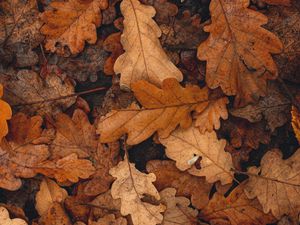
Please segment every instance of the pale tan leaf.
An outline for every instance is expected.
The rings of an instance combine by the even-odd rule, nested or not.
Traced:
[[[234,225],[256,225],[269,224],[275,222],[275,218],[270,214],[264,214],[261,206],[257,200],[249,200],[246,196],[244,192],[244,184],[241,184],[237,187],[225,198],[222,194],[216,193],[214,195],[207,206],[200,212],[200,218],[210,222],[212,224],[219,224],[214,221],[223,221],[222,225],[223,224]]]
[[[50,208],[48,210],[39,220],[39,225],[72,225],[71,221],[61,204],[57,202],[54,202]]]
[[[102,20],[101,11],[108,6],[107,0],[90,0],[88,1],[72,0],[62,2],[58,1],[53,1],[50,5],[53,9],[48,10],[42,14],[42,19],[45,24],[41,29],[41,31],[46,37],[46,43],[45,48],[52,52],[56,52],[60,54],[65,54],[64,46],[68,46],[72,54],[76,54],[82,51],[86,40],[90,44],[96,43],[97,37],[96,28],[100,26]]]
[[[263,157],[261,161],[261,165],[259,168],[255,167],[250,167],[247,172],[251,174],[245,190],[246,195],[251,199],[257,197],[263,208],[264,213],[268,213],[270,212],[278,219],[285,214],[288,215],[297,220],[300,209],[300,176],[299,172],[300,168],[300,151],[299,149],[289,158],[283,161],[281,151],[275,148],[274,150],[267,152]]]
[[[22,219],[17,218],[13,219],[10,219],[9,214],[6,208],[2,207],[0,207],[0,224],[3,225],[27,225],[27,223]]]
[[[198,86],[193,85],[185,87],[180,86],[177,80],[171,78],[163,81],[162,87],[161,89],[145,81],[139,81],[133,84],[132,88],[136,97],[144,108],[141,108],[136,105],[132,105],[128,109],[122,110],[114,110],[99,120],[97,132],[101,134],[100,139],[101,142],[110,142],[118,140],[123,134],[128,133],[127,143],[132,145],[137,144],[149,137],[157,131],[160,138],[165,138],[179,125],[183,128],[188,128],[192,124],[191,112],[197,109],[198,115],[202,119],[207,118],[210,124],[199,125],[203,131],[212,127],[218,127],[218,123],[216,119],[219,118],[219,114],[213,115],[214,106],[202,114],[211,103],[214,104],[214,101],[209,101],[208,90],[207,88],[200,89]],[[222,115],[227,114],[223,111],[226,110],[222,103],[226,104],[227,100],[222,100],[218,106],[222,108]]]
[[[151,6],[143,5],[137,0],[123,0],[121,4],[121,11],[124,17],[124,30],[121,38],[121,42],[125,51],[116,61],[114,66],[114,70],[116,74],[120,73],[121,75],[120,86],[126,88],[131,88],[132,83],[141,80],[146,80],[156,85],[161,86],[163,80],[167,78],[174,78],[180,81],[183,79],[182,74],[178,68],[171,62],[161,46],[158,38],[161,36],[161,30],[152,18],[155,14],[155,9]]]
[[[154,174],[145,174],[140,172],[135,168],[134,164],[128,162],[126,157],[123,162],[122,160],[117,166],[110,169],[110,174],[117,179],[113,184],[111,189],[111,193],[114,199],[121,199],[121,214],[125,216],[130,214],[134,225],[154,225],[162,223],[163,217],[161,214],[165,209],[165,208],[162,204],[156,205],[142,201],[142,198],[146,195],[151,196],[157,200],[161,199],[160,198],[159,194],[155,187],[152,183],[156,179]]]
[[[166,148],[166,155],[170,158],[176,161],[176,167],[183,171],[189,169],[189,173],[193,175],[200,176],[205,176],[207,181],[210,183],[220,180],[222,184],[231,183],[233,178],[233,172],[230,170],[233,168],[232,159],[230,154],[224,151],[226,143],[225,139],[218,140],[215,132],[206,132],[202,135],[198,129],[194,127],[191,127],[187,129],[178,129],[173,132],[169,137],[164,139],[160,137],[160,141]],[[201,157],[200,165],[202,169],[197,169],[193,164],[195,163],[194,158]]]
[[[97,222],[92,222],[88,224],[90,225],[127,225],[127,221],[126,219],[121,217],[116,219],[114,214],[109,214],[105,216],[104,217],[97,220]]]
[[[260,13],[247,8],[249,5],[249,0],[234,0],[230,1],[224,0],[213,0],[210,4],[210,8],[212,24],[205,27],[205,31],[210,32],[209,38],[198,47],[198,59],[207,61],[206,78],[206,82],[210,88],[216,88],[220,86],[226,95],[236,95],[235,106],[242,106],[255,101],[261,96],[265,95],[267,83],[267,79],[274,79],[278,76],[277,68],[270,54],[271,53],[280,53],[282,49],[282,43],[275,35],[261,27],[263,25],[267,23],[267,17]]]
[[[175,197],[176,192],[176,188],[167,188],[160,192],[161,200],[161,202],[167,207],[165,212],[164,213],[164,218],[162,224],[163,225],[194,225],[198,211],[189,207],[190,203],[190,200],[184,197]]]

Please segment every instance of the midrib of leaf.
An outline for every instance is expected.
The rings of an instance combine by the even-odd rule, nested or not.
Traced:
[[[136,10],[132,1],[133,0],[129,0],[134,13],[135,20],[137,27],[139,40],[141,48],[141,51],[143,56],[143,60],[146,72],[146,74],[149,80],[148,66],[147,68],[147,65],[144,51],[144,47],[142,41],[140,27],[139,21],[137,17]],[[131,75],[131,81],[132,79],[133,75],[132,77]]]

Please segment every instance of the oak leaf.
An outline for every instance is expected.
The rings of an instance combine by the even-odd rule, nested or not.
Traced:
[[[42,19],[45,24],[41,29],[41,31],[46,37],[46,41],[45,48],[52,52],[56,52],[63,55],[65,54],[64,46],[68,46],[72,54],[76,54],[82,51],[86,40],[90,44],[96,43],[97,37],[96,28],[100,26],[102,18],[101,14],[101,10],[105,9],[108,5],[107,0],[93,0],[89,1],[69,0],[65,2],[54,1],[49,4],[53,9],[48,10],[42,14]]]
[[[9,105],[9,104],[2,100],[1,99],[3,95],[3,87],[0,83],[0,144],[2,139],[2,138],[6,136],[8,132],[8,128],[7,121],[8,120],[10,119],[12,115],[12,111]]]
[[[176,193],[176,189],[174,188],[166,188],[160,192],[161,200],[162,203],[166,206],[166,210],[164,213],[164,218],[162,224],[165,225],[191,225],[195,224],[197,213],[198,215],[198,210],[193,209],[189,207],[190,203],[190,200],[184,197],[175,197]]]
[[[271,5],[279,5],[290,6],[291,4],[291,0],[263,0],[263,2],[264,2]]]
[[[36,72],[29,70],[24,69],[17,72],[13,71],[4,72],[0,71],[0,82],[4,85],[7,90],[4,94],[4,98],[9,101],[11,105],[22,105],[20,111],[25,112],[43,115],[48,113],[49,114],[55,114],[69,107],[74,103],[76,98],[72,97],[64,99],[60,99],[56,101],[45,101],[54,98],[59,98],[63,96],[74,94],[74,86],[71,81],[67,78],[58,76],[57,74],[50,74],[43,80]],[[30,103],[34,102],[37,104],[31,105],[31,104]]]
[[[292,106],[291,112],[292,116],[292,126],[296,137],[299,143],[300,143],[300,114],[298,110],[295,106]]]
[[[235,0],[231,1],[221,0],[215,0],[210,2],[210,10],[212,18],[212,24],[205,27],[205,31],[210,32],[209,38],[198,47],[198,59],[207,61],[206,78],[206,82],[210,88],[216,88],[220,86],[226,95],[236,95],[235,106],[244,106],[249,103],[256,101],[259,97],[265,95],[267,83],[267,79],[274,79],[278,76],[277,67],[269,53],[280,53],[283,47],[281,42],[275,35],[261,27],[263,25],[267,23],[267,17],[262,14],[247,8],[249,5],[249,0]]]
[[[92,225],[127,225],[127,220],[125,218],[119,217],[121,218],[116,218],[114,214],[109,214],[105,216],[104,217],[97,220],[97,222],[92,222],[88,224]]]
[[[225,119],[226,109],[222,104],[226,105],[227,100],[220,100],[217,107],[222,109],[215,114],[213,105],[211,108],[210,104],[214,104],[214,101],[210,102],[208,98],[208,88],[201,89],[197,86],[193,86],[181,87],[177,80],[171,78],[163,81],[161,89],[145,81],[139,81],[133,84],[132,87],[134,94],[144,108],[141,108],[134,104],[126,110],[115,110],[100,119],[97,131],[100,135],[100,142],[110,142],[115,141],[124,134],[128,133],[127,143],[132,145],[140,143],[157,131],[159,136],[162,138],[168,137],[171,132],[179,125],[183,128],[188,128],[192,124],[191,112],[195,110],[200,121],[205,119],[209,121],[200,129],[204,131],[213,127],[218,128],[219,124],[218,119],[220,115]]]
[[[251,167],[247,170],[250,175],[249,180],[245,188],[245,192],[248,198],[252,199],[256,197],[263,207],[264,214],[271,212],[278,220],[285,214],[291,216],[291,218],[298,218],[298,214],[300,210],[300,200],[299,196],[300,190],[300,177],[299,173],[300,163],[300,151],[299,149],[289,158],[283,161],[281,151],[276,149],[268,152],[262,158],[260,167]]]
[[[23,219],[18,218],[12,219],[10,219],[9,214],[6,208],[2,207],[0,207],[0,224],[3,225],[27,225],[27,221],[26,223]]]
[[[163,80],[167,78],[174,78],[180,81],[183,79],[182,74],[178,68],[170,61],[160,44],[159,38],[161,35],[161,30],[152,18],[155,14],[155,9],[151,6],[143,5],[137,0],[124,0],[121,4],[121,11],[124,17],[124,30],[121,38],[121,42],[125,51],[116,61],[114,67],[115,74],[121,74],[121,78],[120,83],[121,87],[132,89],[131,88],[132,83],[141,80],[145,80],[159,86],[161,85]]]
[[[185,129],[178,128],[167,138],[159,138],[160,142],[166,147],[166,155],[171,159],[175,160],[177,168],[183,171],[188,169],[189,173],[193,175],[200,176],[205,176],[207,181],[210,183],[220,180],[222,184],[232,183],[233,177],[233,172],[230,170],[233,168],[232,159],[230,154],[224,151],[226,143],[225,139],[218,140],[216,133],[214,131],[210,132],[206,132],[202,135],[198,129],[194,127],[189,127],[191,128]],[[202,167],[198,170],[194,164],[197,157],[201,157],[200,165]]]
[[[56,225],[60,224],[67,225],[72,225],[71,221],[61,204],[57,202],[54,202],[50,208],[48,210],[43,216],[39,218],[39,223],[37,224],[44,225]]]
[[[122,160],[117,166],[110,169],[110,174],[117,179],[112,185],[111,192],[113,199],[121,199],[121,214],[124,216],[130,214],[134,225],[153,225],[160,224],[164,218],[160,213],[165,211],[165,207],[161,204],[155,205],[142,201],[142,198],[146,195],[151,196],[157,200],[160,200],[160,196],[154,185],[152,183],[156,179],[154,174],[146,174],[142,173],[135,168],[134,164],[128,162],[126,157],[123,162]]]
[[[181,171],[177,169],[174,161],[168,160],[158,161],[160,160],[152,160],[147,163],[146,168],[149,173],[154,173],[156,177],[156,181],[154,183],[155,187],[160,191],[166,188],[171,187],[176,188],[178,196],[184,196],[191,199],[192,205],[198,209],[205,207],[209,200],[209,197],[212,186],[212,184],[207,183],[203,177],[193,176],[186,171]]]
[[[210,222],[212,224],[216,224],[241,225],[239,224],[248,225],[256,225],[267,224],[275,222],[275,218],[270,214],[264,214],[261,206],[256,199],[252,200],[248,199],[244,192],[244,183],[236,187],[226,198],[221,194],[216,192],[208,204],[200,213],[200,218]],[[219,221],[219,223],[214,223],[215,221]]]

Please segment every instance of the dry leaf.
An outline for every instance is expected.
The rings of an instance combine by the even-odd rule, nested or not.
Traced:
[[[183,79],[182,74],[168,58],[161,46],[158,38],[161,36],[161,31],[158,26],[152,18],[155,14],[155,9],[151,6],[143,5],[137,0],[124,0],[121,4],[121,10],[124,17],[124,30],[121,38],[121,42],[125,51],[116,61],[114,66],[114,70],[116,74],[120,73],[121,75],[120,86],[126,88],[131,88],[131,84],[139,80],[145,80],[157,85],[161,86],[163,80],[167,78],[174,78],[180,81]]]
[[[54,114],[62,110],[67,108],[72,105],[75,101],[76,97],[70,98],[62,99],[55,101],[48,102],[44,100],[46,100],[74,94],[74,87],[72,83],[66,78],[59,77],[57,74],[50,74],[43,80],[38,74],[33,71],[27,70],[21,70],[17,73],[9,70],[9,73],[0,71],[0,83],[4,84],[7,90],[4,94],[4,98],[11,103],[11,105],[23,105],[20,111],[25,111],[33,114],[37,113],[41,115],[47,114]],[[30,105],[26,106],[26,104],[33,102],[41,102],[38,104]]]
[[[198,211],[189,207],[190,203],[190,200],[184,197],[175,197],[176,192],[176,188],[167,188],[160,192],[161,200],[161,202],[166,206],[166,210],[164,213],[164,218],[162,224],[165,225],[191,225],[195,224],[196,218]]]
[[[2,139],[2,138],[6,136],[8,132],[7,120],[11,119],[12,113],[12,111],[9,105],[9,104],[2,100],[1,99],[2,95],[3,97],[3,87],[0,83],[0,144]]]
[[[270,54],[271,53],[280,53],[283,47],[281,42],[275,35],[261,27],[263,25],[267,23],[267,17],[262,14],[247,8],[249,5],[249,0],[234,0],[230,1],[222,0],[213,0],[210,4],[210,10],[212,18],[212,24],[205,27],[205,31],[210,32],[209,38],[198,47],[198,59],[207,61],[206,82],[210,88],[214,88],[221,87],[225,94],[230,95],[236,95],[235,106],[244,106],[249,103],[256,101],[259,97],[265,95],[267,82],[268,79],[274,79],[278,76],[276,66]]]
[[[116,219],[114,214],[109,214],[105,216],[104,217],[97,220],[97,222],[92,222],[88,224],[90,225],[127,225],[127,221],[126,219],[121,217]]]
[[[165,211],[165,207],[162,204],[154,205],[141,200],[146,195],[151,196],[157,200],[161,199],[160,198],[159,194],[152,183],[156,179],[154,174],[145,174],[140,172],[135,168],[134,164],[128,162],[126,157],[123,162],[122,160],[117,166],[110,169],[110,174],[117,179],[113,184],[111,189],[111,193],[114,199],[121,199],[121,214],[124,216],[130,214],[134,225],[153,225],[160,224],[164,218],[160,213]]]
[[[66,190],[60,187],[53,181],[49,179],[45,178],[41,181],[40,188],[36,195],[36,209],[38,212],[40,216],[42,216],[47,213],[47,212],[52,206],[54,202],[61,203],[63,203],[66,198],[68,194]]]
[[[244,192],[244,184],[241,184],[233,190],[226,198],[221,194],[217,192],[210,201],[208,205],[200,212],[200,218],[210,222],[212,224],[242,225],[256,225],[269,224],[275,222],[275,218],[270,214],[264,214],[261,206],[257,200],[249,200],[246,196]],[[214,221],[220,221],[218,223],[214,223]]]
[[[177,191],[177,196],[184,196],[191,199],[192,205],[197,208],[201,209],[206,206],[209,200],[209,196],[212,186],[211,184],[207,183],[203,177],[199,177],[193,176],[186,171],[181,171],[176,168],[174,161],[166,160],[162,161],[156,160],[152,160],[147,163],[147,171],[155,174],[156,180],[154,183],[155,187],[160,191],[166,188],[170,187],[174,187]]]
[[[166,148],[166,155],[171,159],[175,160],[177,168],[183,171],[189,169],[189,173],[196,176],[205,176],[207,181],[210,183],[220,180],[222,184],[231,183],[233,178],[233,172],[230,170],[233,168],[231,155],[223,150],[225,149],[226,142],[224,139],[218,140],[215,132],[206,132],[202,135],[198,129],[194,127],[191,127],[187,129],[178,129],[173,132],[169,137],[164,139],[160,137],[160,141]],[[200,165],[202,169],[197,169],[195,165],[193,165],[198,157],[201,157]]]
[[[10,219],[9,214],[6,208],[2,207],[0,207],[0,224],[3,225],[27,225],[27,223],[22,219],[17,218],[13,219]]]
[[[226,113],[224,112],[225,108],[222,104],[226,105],[227,101],[222,100],[218,106],[222,110],[218,111],[214,111],[214,107],[209,105],[212,103],[208,100],[208,88],[201,89],[197,86],[188,86],[184,88],[174,79],[165,79],[161,89],[145,81],[138,81],[132,85],[135,96],[144,108],[140,108],[136,105],[132,105],[128,109],[122,110],[114,110],[99,120],[97,132],[101,134],[100,141],[105,143],[115,141],[124,134],[128,133],[127,143],[132,145],[140,143],[157,131],[159,136],[163,138],[168,137],[170,133],[179,125],[184,128],[191,126],[192,120],[190,113],[196,109],[199,120],[204,120],[205,116],[210,123],[206,123],[201,129],[204,130],[219,127],[219,122],[217,118],[221,115],[224,119]]]
[[[295,106],[292,106],[291,114],[292,116],[292,126],[296,137],[299,143],[300,143],[300,114],[298,110]]]
[[[261,121],[263,117],[266,119],[268,124],[268,128],[273,132],[276,128],[281,126],[285,124],[288,119],[290,108],[290,100],[285,96],[283,94],[275,83],[271,83],[268,88],[268,92],[267,96],[261,99],[258,103],[253,105],[249,105],[243,108],[234,109],[230,110],[231,114],[237,117],[245,118],[252,123]]]
[[[300,151],[299,149],[289,158],[283,161],[281,152],[277,149],[267,152],[263,157],[259,168],[255,167],[251,167],[248,169],[248,173],[255,174],[250,176],[246,187],[245,188],[245,192],[248,198],[252,199],[257,197],[263,208],[264,213],[268,213],[271,212],[278,220],[285,214],[295,218],[297,221],[300,208],[300,200],[299,196],[300,190],[300,177],[299,173],[300,165]]]
[[[67,214],[64,209],[61,205],[60,203],[54,202],[52,206],[48,209],[47,213],[42,216],[39,220],[39,225],[72,225],[72,224]]]
[[[290,6],[291,4],[291,0],[263,0],[263,2],[264,2],[271,5],[279,5]]]
[[[102,18],[101,14],[101,10],[105,9],[108,5],[107,0],[91,0],[87,1],[73,0],[63,2],[56,1],[49,3],[52,9],[47,11],[42,14],[42,19],[45,24],[41,29],[41,31],[46,37],[46,43],[45,48],[51,52],[55,52],[65,55],[65,46],[68,46],[72,54],[76,54],[82,51],[86,40],[90,44],[96,43],[97,39],[96,28],[100,26]]]

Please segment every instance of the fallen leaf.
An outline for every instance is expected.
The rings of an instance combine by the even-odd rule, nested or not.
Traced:
[[[1,99],[2,95],[3,97],[3,87],[0,83],[0,144],[2,139],[2,138],[6,136],[8,132],[7,120],[11,119],[12,113],[12,111],[9,105],[9,104],[2,100]]]
[[[261,206],[256,199],[252,200],[248,199],[244,192],[244,184],[241,184],[237,187],[226,197],[219,193],[215,193],[212,198],[208,204],[200,213],[200,218],[210,222],[212,224],[216,224],[241,225],[239,224],[248,225],[254,225],[269,224],[275,222],[275,218],[270,214],[264,214]],[[222,223],[216,223],[213,221],[222,221]]]
[[[39,19],[39,13],[36,0],[21,1],[23,0],[3,0],[0,4],[1,15],[0,16],[0,47],[1,49],[0,54],[1,62],[10,63],[16,56],[16,62],[17,66],[22,67],[26,67],[35,65],[38,61],[38,55],[31,50],[36,47],[43,41],[43,37],[38,30],[42,27],[42,23]]]
[[[290,216],[298,221],[298,216],[300,209],[300,200],[299,196],[300,190],[300,178],[299,171],[300,153],[299,149],[289,158],[283,161],[281,152],[277,149],[274,149],[266,153],[262,158],[260,167],[250,167],[247,172],[250,173],[249,180],[245,188],[245,192],[248,198],[252,199],[256,197],[263,207],[264,214],[271,212],[279,220],[284,214]]]
[[[228,100],[222,100],[218,106],[221,110],[217,111],[216,115],[213,115],[214,107],[209,105],[216,103],[208,100],[208,88],[201,89],[197,86],[189,86],[182,88],[176,79],[165,79],[161,89],[145,81],[138,81],[132,85],[134,94],[144,108],[141,108],[134,104],[130,107],[124,110],[114,110],[99,120],[97,132],[100,134],[100,142],[114,142],[124,134],[128,133],[127,143],[132,145],[140,143],[157,131],[159,136],[162,138],[168,137],[170,133],[179,125],[183,128],[191,127],[192,119],[190,114],[193,110],[197,111],[199,120],[208,120],[211,124],[207,123],[200,129],[203,131],[207,129],[218,128],[220,124],[218,120],[219,116],[226,118],[227,113],[223,112],[226,108],[221,104],[226,104]]]
[[[231,155],[223,150],[225,149],[226,142],[224,139],[218,140],[215,132],[206,132],[202,135],[198,129],[194,127],[191,127],[187,129],[182,129],[180,128],[176,130],[167,138],[159,138],[160,142],[166,147],[166,155],[171,159],[175,160],[177,168],[183,171],[188,169],[189,173],[196,176],[205,176],[207,181],[210,183],[220,180],[222,184],[232,183],[233,177],[233,172],[230,170],[233,168]],[[202,167],[198,170],[194,164],[197,158],[201,157],[200,165]]]
[[[292,113],[292,126],[296,137],[299,143],[300,143],[300,114],[298,110],[295,106],[292,106],[291,115]]]
[[[45,48],[49,51],[64,55],[65,53],[65,46],[68,46],[72,54],[77,54],[83,50],[85,42],[86,41],[90,44],[96,43],[97,39],[96,28],[100,26],[102,18],[101,14],[101,10],[105,9],[108,5],[106,0],[93,0],[89,1],[69,0],[65,2],[54,1],[50,3],[51,9],[44,12],[41,17],[44,23],[45,23],[41,29],[41,31],[46,37],[46,41]]]
[[[198,57],[200,60],[207,61],[206,80],[208,86],[213,89],[220,86],[226,95],[236,95],[235,101],[235,105],[240,107],[256,101],[261,96],[265,96],[266,88],[268,79],[275,79],[278,75],[276,65],[271,57],[270,53],[280,53],[283,47],[281,42],[275,35],[261,27],[263,25],[267,23],[267,17],[260,13],[247,8],[249,5],[249,0],[235,0],[231,1],[221,0],[215,0],[210,2],[210,8],[212,24],[204,28],[205,32],[210,32],[209,38],[198,47]]]
[[[158,191],[160,191],[166,188],[171,187],[176,188],[178,196],[184,196],[191,199],[192,205],[198,209],[201,209],[206,206],[209,201],[209,196],[212,186],[211,184],[207,183],[203,177],[199,177],[193,176],[186,171],[181,171],[176,168],[174,161],[166,160],[161,161],[157,160],[152,160],[147,163],[147,171],[155,174],[156,178],[154,184]]]
[[[127,221],[126,219],[121,217],[116,219],[114,214],[109,214],[105,216],[104,217],[97,220],[97,222],[92,222],[88,224],[92,225],[127,225]]]
[[[91,208],[88,203],[91,201],[91,197],[81,194],[81,191],[77,191],[77,192],[75,195],[69,196],[65,199],[64,204],[65,209],[68,213],[69,216],[75,220],[83,221],[87,221],[91,214]],[[80,184],[77,186],[79,190],[80,188]]]
[[[110,174],[117,179],[112,185],[111,192],[113,199],[121,199],[121,214],[124,216],[130,214],[134,225],[155,225],[161,223],[163,219],[161,212],[165,212],[165,207],[161,204],[155,205],[142,201],[142,198],[146,195],[151,196],[157,200],[161,199],[160,198],[159,194],[155,187],[152,183],[156,179],[154,174],[145,174],[140,172],[135,168],[134,164],[128,162],[126,157],[123,162],[122,160],[117,166],[110,169]]]
[[[56,225],[60,224],[67,225],[72,225],[71,221],[64,209],[60,203],[54,202],[52,206],[48,209],[47,213],[42,216],[39,220],[39,225]]]
[[[290,104],[290,100],[285,96],[282,93],[278,86],[274,83],[269,85],[268,92],[267,96],[261,99],[258,103],[253,105],[249,105],[243,108],[234,109],[230,110],[231,114],[237,117],[245,118],[252,123],[261,121],[264,117],[268,124],[268,128],[273,132],[276,128],[282,126],[287,122],[289,114]]]
[[[196,218],[198,211],[189,207],[190,203],[190,200],[184,197],[175,197],[176,193],[176,189],[174,188],[167,188],[160,192],[161,200],[161,202],[166,206],[166,210],[164,213],[164,218],[162,224],[165,225],[174,225],[178,224],[185,225],[193,225],[197,219]]]
[[[20,111],[42,115],[47,114],[54,114],[69,107],[74,103],[76,98],[74,97],[64,99],[60,99],[56,101],[45,101],[54,98],[59,98],[63,96],[74,94],[74,86],[69,79],[60,77],[55,74],[49,74],[43,81],[38,74],[33,71],[27,70],[21,70],[17,73],[13,71],[9,71],[9,73],[0,71],[0,83],[4,84],[7,90],[4,94],[4,99],[10,102],[11,105],[22,105],[21,109]],[[36,101],[37,104],[31,105],[25,105]]]
[[[60,187],[53,181],[49,179],[44,178],[40,184],[40,188],[36,195],[36,209],[40,216],[42,216],[47,213],[47,212],[52,206],[54,202],[61,203],[63,203],[66,198],[68,194],[66,190]]]
[[[27,223],[22,219],[17,218],[13,219],[10,219],[9,214],[6,208],[2,207],[0,207],[0,224],[3,225],[27,225]]]
[[[141,80],[145,80],[157,85],[160,86],[165,78],[174,78],[180,81],[183,79],[182,74],[178,68],[169,60],[166,54],[160,45],[159,38],[161,35],[161,31],[158,26],[152,18],[155,14],[155,9],[151,6],[142,5],[138,0],[124,0],[121,4],[121,11],[124,17],[124,29],[121,38],[121,42],[125,51],[116,61],[114,67],[115,74],[121,74],[120,84],[122,88],[131,88],[132,83]]]
[[[271,5],[277,5],[290,6],[291,4],[291,0],[263,0],[263,2],[264,2]]]

